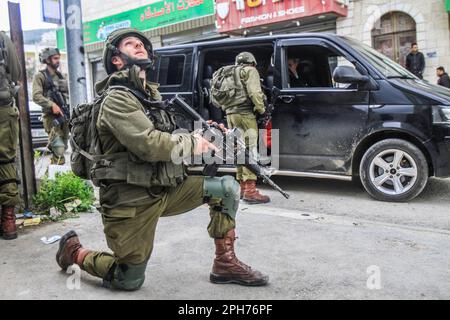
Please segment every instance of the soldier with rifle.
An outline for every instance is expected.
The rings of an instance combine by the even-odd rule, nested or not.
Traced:
[[[64,152],[68,149],[69,127],[68,120],[70,117],[70,108],[68,104],[68,85],[67,81],[62,74],[58,71],[60,64],[61,55],[57,48],[44,48],[40,54],[40,62],[46,65],[45,69],[38,72],[35,76],[33,82],[33,101],[42,107],[44,127],[49,137],[49,142],[48,147],[52,153],[52,164],[59,165],[65,165],[65,160]]]

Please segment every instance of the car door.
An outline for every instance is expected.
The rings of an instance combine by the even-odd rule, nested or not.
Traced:
[[[274,103],[275,109],[272,122],[273,129],[279,129],[280,139],[280,170],[350,175],[352,155],[356,144],[364,133],[368,118],[369,106],[369,91],[355,85],[340,85],[334,82],[332,78],[333,69],[342,64],[357,65],[356,69],[363,73],[362,66],[355,62],[353,58],[340,49],[333,43],[323,39],[305,38],[306,39],[280,40],[277,45],[275,66],[278,71],[275,75],[275,95]],[[307,67],[303,68],[305,75],[298,75],[304,84],[296,87],[290,86],[291,79],[288,69],[289,55],[294,54],[312,61],[304,61],[305,66],[309,66],[309,79],[305,80]]]
[[[149,80],[159,84],[159,91],[164,99],[170,99],[176,95],[181,97],[191,106],[197,105],[195,94],[193,89],[194,77],[194,72],[195,68],[193,67],[194,51],[194,47],[185,48],[166,50],[161,50],[156,52],[156,62],[154,67],[149,74]],[[191,130],[193,129],[192,122],[189,118],[188,120],[185,115],[180,113],[181,114],[176,115],[178,124],[182,127]]]

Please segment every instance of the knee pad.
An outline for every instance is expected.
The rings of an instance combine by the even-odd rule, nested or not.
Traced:
[[[65,152],[65,146],[64,142],[61,137],[60,138],[59,136],[55,138],[51,144],[51,148],[53,153],[56,157],[63,157]]]
[[[145,280],[145,272],[147,263],[138,265],[122,264],[114,265],[104,280],[104,286],[108,288],[113,288],[126,291],[134,291],[139,290],[142,286]]]
[[[234,219],[236,218],[236,214],[238,210],[240,198],[240,186],[233,176],[226,176],[224,177],[206,177],[204,185],[204,197],[211,199],[221,199],[221,204],[220,211]]]

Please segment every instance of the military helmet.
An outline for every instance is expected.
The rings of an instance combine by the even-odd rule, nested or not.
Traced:
[[[103,63],[107,73],[111,74],[116,71],[114,66],[111,61],[112,57],[121,54],[118,48],[120,41],[126,37],[134,36],[140,39],[143,43],[149,55],[149,59],[152,60],[153,58],[153,48],[151,43],[149,39],[141,32],[135,29],[131,28],[123,28],[114,31],[109,34],[105,42],[105,45],[103,53]]]
[[[236,63],[237,65],[242,64],[254,64],[256,67],[257,63],[255,56],[252,53],[248,52],[241,52],[236,58]]]
[[[45,48],[40,52],[39,57],[39,59],[41,63],[46,63],[47,59],[51,58],[51,57],[56,55],[60,55],[60,52],[58,48]]]

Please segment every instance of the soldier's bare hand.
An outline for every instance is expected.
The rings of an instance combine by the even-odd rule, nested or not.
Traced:
[[[217,152],[219,151],[218,148],[211,143],[209,142],[205,139],[199,134],[195,134],[194,137],[196,140],[196,145],[194,151],[194,155],[200,155],[208,152],[211,150],[213,150]]]
[[[61,109],[58,105],[54,104],[53,103],[52,110],[53,114],[57,116],[60,115],[62,116],[63,114]]]
[[[225,134],[228,133],[228,128],[226,128],[224,124],[217,124],[219,123],[212,121],[214,120],[208,120],[207,123],[211,126],[217,127],[221,129]]]

